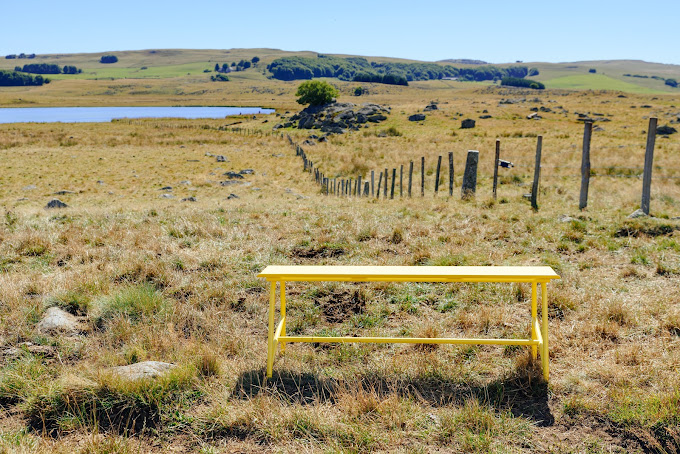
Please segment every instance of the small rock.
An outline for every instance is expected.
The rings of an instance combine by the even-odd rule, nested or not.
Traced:
[[[114,367],[110,369],[112,373],[122,378],[129,380],[135,380],[153,378],[164,375],[177,366],[170,363],[155,361],[146,361],[124,366]]]
[[[75,192],[67,190],[61,190],[56,192],[55,191],[54,195],[60,195],[75,194]]]
[[[174,195],[166,193],[167,194],[164,194],[160,195],[160,198],[168,198],[166,199],[174,198]]]
[[[232,172],[234,171],[229,171],[225,173],[222,175],[226,176],[231,179],[243,179],[244,177],[240,173]]]
[[[232,199],[236,199],[239,198],[236,194],[230,193],[227,197],[228,200]]]
[[[426,119],[426,115],[425,114],[417,113],[419,114],[414,114],[408,117],[408,120],[411,121],[423,121]]]
[[[313,141],[308,139],[304,141],[303,144],[309,146],[314,146],[317,144]]]
[[[225,156],[221,155],[217,155],[216,157],[216,161],[219,162],[227,162],[227,160]]]
[[[641,209],[638,209],[632,213],[628,216],[629,219],[633,219],[643,217],[649,216]]]
[[[376,114],[374,115],[368,116],[367,119],[370,122],[377,123],[385,120],[388,118],[384,115],[380,114]]]
[[[73,315],[57,307],[50,307],[44,314],[42,319],[36,327],[37,331],[42,334],[50,334],[62,332],[71,333],[77,333],[81,331],[79,325],[79,319]]]
[[[98,179],[97,184],[102,185],[104,184],[104,181],[100,180],[99,181]]]
[[[438,106],[434,103],[432,103],[428,105],[424,108],[424,111],[429,111],[438,110]]]
[[[244,184],[240,181],[231,180],[221,181],[220,184],[222,186],[226,186],[240,184]]]
[[[15,357],[19,356],[24,352],[28,352],[35,355],[41,355],[47,357],[51,357],[56,355],[56,349],[54,346],[40,345],[36,345],[31,342],[23,342],[13,347],[8,347],[1,351],[1,355],[7,357]]]
[[[471,119],[463,119],[461,123],[461,129],[469,129],[474,128],[476,123],[475,120]]]
[[[60,208],[64,208],[68,207],[68,205],[58,199],[51,199],[47,204],[45,208],[47,209]]]
[[[239,172],[242,175],[247,175],[254,174],[254,170],[252,169],[244,169]]]
[[[173,189],[172,186],[165,186],[160,189],[160,190],[167,191],[169,191]]]
[[[24,187],[21,189],[26,191],[30,190],[34,190],[37,189],[37,186],[35,185],[29,185]]]
[[[184,180],[179,183],[179,184],[186,185],[191,185],[191,181],[187,180]]]
[[[661,135],[668,135],[672,134],[677,133],[676,129],[670,126],[666,125],[662,126],[660,126],[656,128],[656,134]]]
[[[181,199],[182,202],[195,202],[198,200],[193,196],[190,197]]]
[[[527,115],[527,119],[541,119],[541,116],[536,112],[530,113],[532,114]]]
[[[558,217],[558,222],[566,223],[574,220],[575,219],[565,214],[563,214]]]
[[[482,115],[478,118],[483,119],[488,119],[493,117],[490,115]]]

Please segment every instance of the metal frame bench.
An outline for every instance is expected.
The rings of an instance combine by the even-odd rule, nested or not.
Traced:
[[[270,282],[267,370],[267,378],[272,376],[274,359],[277,345],[281,344],[281,353],[285,353],[285,345],[292,342],[369,343],[453,344],[490,345],[509,345],[530,346],[534,360],[540,350],[543,375],[547,381],[549,376],[548,323],[548,306],[547,283],[554,279],[560,278],[550,266],[335,266],[268,266],[258,276]],[[465,282],[474,283],[531,283],[531,339],[423,338],[360,337],[343,336],[339,337],[291,336],[286,335],[286,282],[424,282],[455,283]],[[280,320],[275,328],[277,292],[277,282],[280,288]],[[540,283],[541,289],[542,311],[540,324],[538,317],[537,288]]]

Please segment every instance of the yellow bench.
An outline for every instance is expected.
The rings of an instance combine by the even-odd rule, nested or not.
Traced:
[[[293,342],[324,342],[347,343],[357,342],[372,343],[405,343],[499,345],[513,345],[530,346],[535,360],[539,349],[545,380],[549,379],[548,324],[548,307],[547,284],[550,280],[560,278],[549,266],[350,266],[268,266],[257,277],[266,278],[270,285],[270,291],[267,372],[267,377],[271,377],[276,347],[281,343],[281,353],[285,352],[285,344]],[[531,283],[531,339],[421,338],[362,337],[336,337],[286,336],[286,282],[316,282],[314,281],[337,282],[469,282]],[[280,283],[280,321],[275,328],[277,284]],[[537,306],[537,286],[541,284],[542,320],[539,324]]]

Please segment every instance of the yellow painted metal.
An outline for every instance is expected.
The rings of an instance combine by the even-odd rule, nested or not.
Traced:
[[[309,282],[313,281],[390,282],[547,282],[560,277],[548,266],[268,266],[257,276],[272,281],[302,281]]]
[[[549,376],[548,323],[548,310],[547,283],[553,279],[561,278],[548,266],[506,267],[461,267],[355,266],[269,266],[257,276],[265,278],[271,283],[270,296],[267,369],[267,378],[272,376],[274,358],[277,346],[281,343],[281,353],[285,352],[285,344],[290,342],[379,343],[501,345],[511,345],[530,346],[534,360],[540,352],[544,376],[547,381]],[[382,282],[473,282],[532,283],[531,306],[531,339],[491,339],[359,337],[344,336],[340,337],[286,336],[286,296],[285,281],[313,282],[318,281]],[[281,318],[276,329],[274,328],[276,307],[276,283],[280,282],[280,312]],[[540,324],[538,318],[537,285],[541,283],[542,313],[542,320]]]
[[[333,343],[395,343],[418,344],[457,344],[480,345],[518,345],[523,346],[538,345],[538,340],[524,339],[487,339],[465,338],[403,338],[381,337],[354,337],[350,336],[332,337],[298,336],[283,336],[279,338],[281,341],[294,342]]]
[[[270,289],[269,320],[268,333],[268,344],[267,367],[267,377],[272,378],[274,356],[275,352],[274,337],[274,324],[275,314],[276,292],[276,281],[272,281]]]
[[[543,330],[542,334],[543,342],[541,355],[543,374],[546,381],[549,379],[549,363],[548,328],[548,308],[547,283],[541,283],[542,309],[542,326]]]
[[[534,322],[534,329],[537,335],[537,339],[538,345],[541,349],[542,348],[543,340],[540,325],[537,319]]]
[[[285,336],[286,332],[286,327],[285,323],[286,317],[286,300],[285,285],[285,281],[281,281],[280,286],[280,296],[281,304],[280,308],[281,324],[281,330],[280,335]],[[284,354],[285,352],[286,343],[282,341],[281,346],[281,353]]]
[[[537,339],[537,332],[536,328],[537,322],[537,283],[532,281],[531,288],[531,339]],[[532,345],[531,350],[533,360],[537,359],[537,347]]]

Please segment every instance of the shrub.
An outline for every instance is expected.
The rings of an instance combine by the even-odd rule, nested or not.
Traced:
[[[149,317],[161,312],[167,308],[168,304],[160,292],[158,292],[151,284],[145,283],[140,285],[127,287],[117,294],[111,297],[105,299],[99,303],[98,313],[95,321],[99,327],[116,316],[121,315],[129,318],[134,321],[138,321],[144,317]]]
[[[323,81],[305,81],[297,88],[296,96],[300,97],[296,100],[300,104],[308,104],[311,106],[318,106],[330,103],[338,94],[337,89],[328,83]]]
[[[100,63],[107,64],[115,63],[119,60],[118,59],[115,55],[105,55],[100,58]]]
[[[596,69],[594,68],[590,68],[588,72],[591,73],[596,73]]]
[[[665,85],[667,85],[675,88],[676,87],[678,86],[678,83],[675,79],[671,78],[670,78],[665,80]]]
[[[545,89],[545,85],[540,82],[527,79],[512,77],[504,77],[501,81],[501,85],[506,86],[510,86],[528,88],[541,89]]]
[[[223,74],[219,74],[211,76],[211,81],[216,82],[214,81],[224,82],[229,81],[229,77]]]

